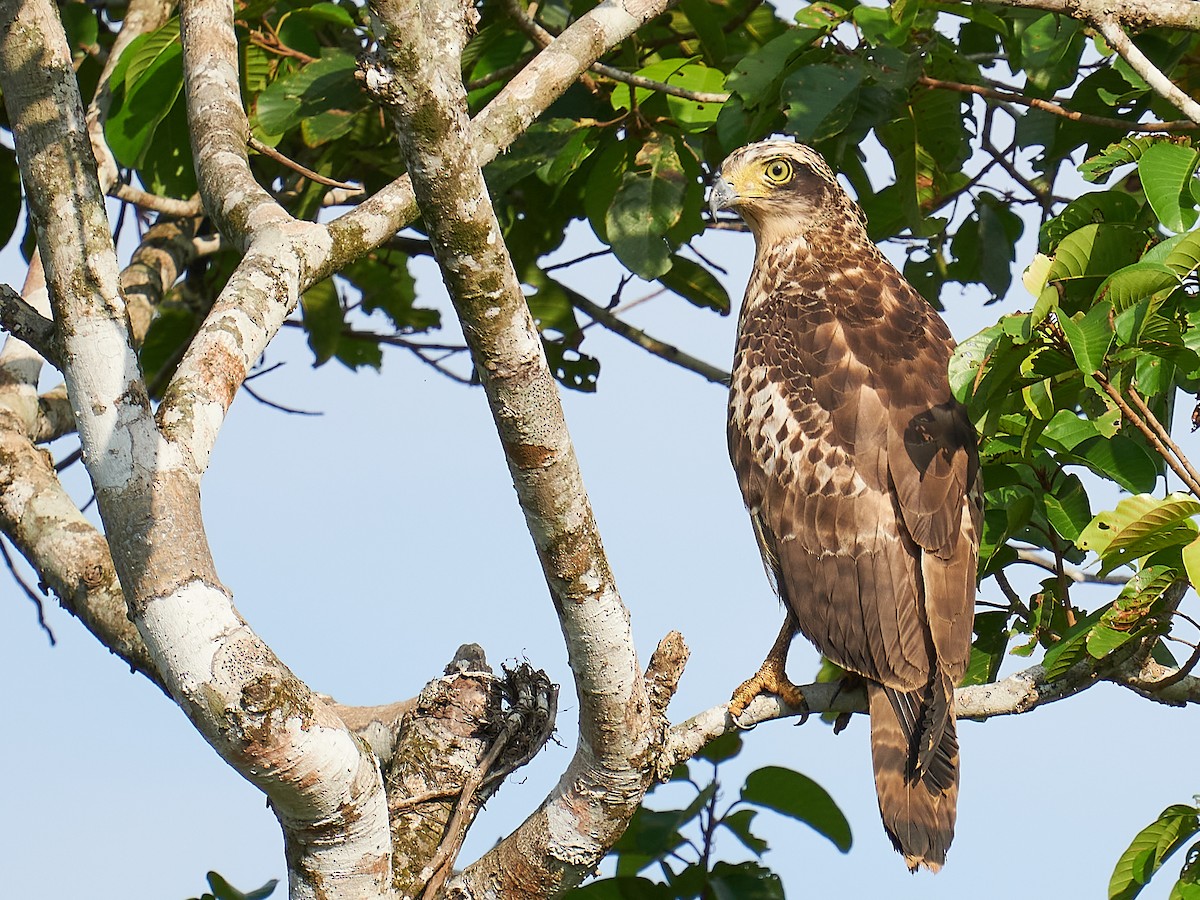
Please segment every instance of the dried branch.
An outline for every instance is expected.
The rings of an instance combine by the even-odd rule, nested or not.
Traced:
[[[250,135],[248,139],[248,146],[256,152],[273,160],[317,183],[339,189],[345,192],[346,196],[353,197],[365,194],[365,190],[362,186],[339,181],[320,174],[291,159],[273,147]]]
[[[1143,123],[1073,111],[1051,101],[1033,97],[1028,97],[1012,89],[999,90],[983,86],[944,80],[922,75],[917,78],[917,83],[930,88],[977,95],[989,100],[1034,108],[1072,121],[1109,127],[1125,132],[1146,132],[1150,133],[1190,131],[1200,128],[1195,122],[1183,120],[1176,121]]]
[[[1139,411],[1145,423],[1170,452],[1183,470],[1187,472],[1189,477],[1185,480],[1185,484],[1200,486],[1200,476],[1186,455],[1172,437],[1169,430],[1160,421],[1146,403],[1136,388],[1131,385],[1127,388],[1130,398]]]
[[[57,642],[54,634],[46,620],[43,599],[43,595],[33,590],[19,573],[4,541],[0,539],[0,554],[11,577],[17,584],[28,600],[34,605],[38,624],[40,628],[45,634],[51,646],[55,646]]]
[[[571,297],[572,304],[607,329],[666,361],[698,374],[713,383],[729,385],[729,373],[689,355],[675,346],[654,338],[643,331],[625,322],[611,312],[580,295],[572,292]]]
[[[1095,25],[1108,43],[1147,84],[1181,111],[1194,123],[1200,124],[1200,105],[1171,81],[1133,42],[1126,33],[1115,16],[1107,14],[1094,18]]]

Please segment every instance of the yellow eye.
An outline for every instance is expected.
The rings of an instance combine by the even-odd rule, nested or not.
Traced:
[[[788,183],[794,175],[794,169],[792,164],[788,159],[778,158],[767,163],[764,173],[767,180],[773,184],[778,185],[782,185]]]

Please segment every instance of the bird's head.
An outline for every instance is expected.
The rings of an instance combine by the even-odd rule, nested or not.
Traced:
[[[720,209],[731,209],[744,219],[761,245],[765,236],[773,238],[808,234],[831,222],[846,222],[846,211],[851,213],[851,220],[861,222],[861,212],[838,183],[833,172],[818,153],[805,145],[785,140],[771,140],[745,146],[735,151],[719,166],[709,200],[714,217]]]

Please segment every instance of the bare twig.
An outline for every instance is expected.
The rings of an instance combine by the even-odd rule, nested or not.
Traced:
[[[270,400],[255,392],[249,385],[247,380],[243,382],[242,388],[248,395],[261,404],[278,411],[293,415],[308,416],[324,416],[324,411],[308,411],[289,407]]]
[[[1102,576],[1086,572],[1077,568],[1063,565],[1061,571],[1054,561],[1046,558],[1036,551],[1025,548],[1018,548],[1017,555],[1019,560],[1046,570],[1055,574],[1060,574],[1076,583],[1084,583],[1110,585],[1124,585],[1129,581],[1128,577],[1120,575],[1111,575]]]
[[[365,194],[365,190],[362,186],[335,180],[314,171],[291,159],[276,149],[264,143],[251,135],[247,141],[249,147],[260,154],[273,160],[317,183],[346,191],[348,195],[355,196]]]
[[[607,329],[666,361],[698,374],[713,383],[729,385],[729,373],[689,355],[675,346],[654,338],[643,331],[623,321],[611,312],[582,296],[572,292],[571,299],[572,304]]]
[[[1072,111],[1056,103],[1038,98],[1028,97],[1014,90],[998,90],[978,85],[949,81],[922,75],[917,78],[917,83],[933,89],[947,90],[977,95],[989,100],[1016,104],[1041,110],[1073,121],[1109,127],[1125,131],[1144,132],[1152,133],[1196,130],[1200,125],[1191,121],[1181,120],[1175,121],[1142,123]]]
[[[51,646],[56,645],[56,637],[46,621],[43,600],[43,596],[32,589],[17,571],[13,560],[4,541],[0,539],[0,553],[13,579],[35,607],[38,624],[47,637]]]
[[[1108,43],[1147,84],[1181,111],[1194,123],[1200,124],[1200,105],[1170,80],[1133,42],[1115,17],[1111,15],[1104,15],[1095,18],[1095,25]]]
[[[730,94],[726,92],[707,92],[693,91],[631,73],[596,61],[591,66],[591,71],[615,81],[701,103],[725,103],[729,98]],[[555,39],[555,35],[545,29],[527,14],[521,4],[521,0],[508,0],[506,5],[517,25],[541,48],[545,48]]]
[[[1193,495],[1200,497],[1200,482],[1189,469],[1182,464],[1164,443],[1155,431],[1130,405],[1117,387],[1111,383],[1103,373],[1095,372],[1094,376],[1103,389],[1119,408],[1124,416],[1145,436],[1152,446],[1167,463]]]
[[[1127,390],[1131,399],[1140,412],[1146,423],[1172,453],[1182,467],[1188,472],[1192,484],[1200,485],[1200,474],[1195,469],[1186,455],[1173,439],[1169,431],[1158,419],[1137,390],[1131,384]]]

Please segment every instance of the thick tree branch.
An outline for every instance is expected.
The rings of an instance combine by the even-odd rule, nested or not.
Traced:
[[[1200,6],[1193,0],[988,0],[998,6],[1039,9],[1073,17],[1081,21],[1095,20],[1102,17],[1110,17],[1132,28],[1161,27],[1200,31]]]
[[[91,478],[129,612],[168,691],[222,757],[267,794],[285,832],[292,898],[377,897],[388,894],[390,861],[386,804],[378,765],[331,710],[287,670],[238,615],[217,576],[204,535],[197,475],[157,430],[140,376],[118,280],[116,257],[65,35],[50,0],[0,0],[0,79],[60,334],[63,368]],[[191,73],[204,83],[204,72]]]
[[[642,24],[669,9],[676,0],[610,0],[593,8],[574,22],[498,93],[471,122],[471,138],[479,165],[485,165],[500,153],[605,52],[634,33]],[[378,246],[415,218],[417,211],[410,180],[405,175],[329,225],[333,245],[325,259],[314,263],[314,278],[336,271],[363,252]]]
[[[1177,86],[1147,58],[1128,36],[1115,16],[1104,14],[1094,20],[1098,29],[1108,43],[1150,87],[1185,114],[1192,122],[1200,123],[1200,105]]]
[[[385,28],[384,58],[369,65],[364,74],[368,88],[395,106],[399,138],[435,254],[473,356],[566,639],[580,710],[580,745],[562,780],[538,811],[483,858],[451,881],[450,890],[469,897],[515,891],[558,892],[581,882],[624,828],[651,781],[648,760],[662,733],[634,652],[628,614],[620,598],[605,556],[543,349],[490,203],[480,167],[481,154],[467,115],[459,61],[468,7],[455,0],[432,0],[418,8],[416,0],[381,0],[372,7]]]

